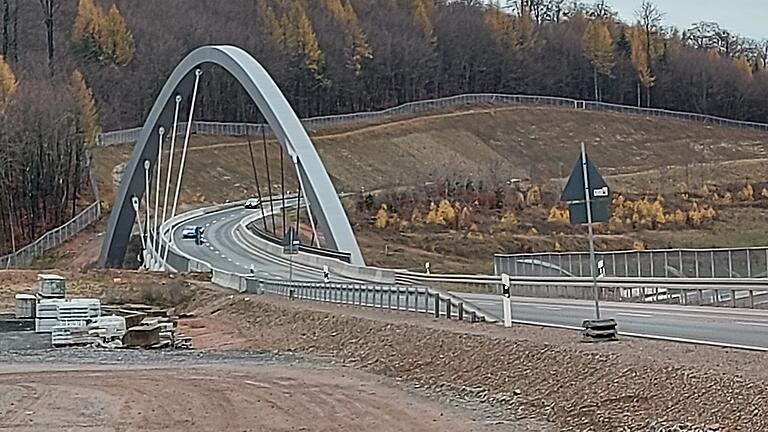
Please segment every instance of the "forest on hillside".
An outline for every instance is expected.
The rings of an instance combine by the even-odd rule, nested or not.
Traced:
[[[665,25],[663,7],[646,0],[630,22],[621,22],[608,1],[586,3],[563,0],[513,0],[499,6],[476,0],[97,0],[0,0],[0,250],[0,254],[30,241],[49,228],[62,223],[92,198],[87,179],[88,151],[99,131],[139,126],[168,75],[181,58],[197,46],[208,44],[235,44],[250,52],[269,70],[301,116],[309,116],[378,109],[409,101],[472,92],[496,92],[560,96],[697,112],[768,123],[768,42],[744,38],[713,23],[698,23],[682,30]],[[237,84],[220,70],[211,69],[202,83],[198,117],[211,120],[255,120],[259,117]]]

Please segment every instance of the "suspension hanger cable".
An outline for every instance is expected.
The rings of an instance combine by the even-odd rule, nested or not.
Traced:
[[[160,200],[160,180],[162,171],[162,148],[164,141],[165,128],[161,126],[158,131],[159,136],[158,145],[157,167],[155,177],[156,182],[155,193],[153,225],[153,237],[152,246],[156,254],[159,248],[158,229],[159,202]]]
[[[316,232],[316,228],[313,217],[311,211],[311,204],[308,198],[307,198],[305,189],[303,186],[303,182],[299,165],[298,156],[294,155],[293,160],[299,183],[300,188],[299,191],[299,204],[301,201],[302,194],[306,203],[305,205],[308,217],[312,231],[312,243],[316,243],[315,246],[320,248],[319,239]],[[298,220],[297,222],[297,228],[298,226]]]
[[[195,69],[195,80],[188,118],[180,165],[177,180],[171,215],[171,220],[175,217],[177,209],[183,175],[184,172],[189,141],[191,133],[192,125],[200,78],[202,71],[201,69]],[[170,238],[163,259],[165,261],[169,252],[170,243],[174,242],[172,238]]]
[[[262,198],[261,190],[253,151],[252,147],[252,143],[250,134],[247,135],[249,154],[250,152],[251,163],[253,171],[259,202],[262,208],[264,204]],[[266,217],[261,217],[264,227],[264,231],[267,232],[267,226]]]
[[[298,171],[298,166],[297,157],[293,155],[293,163],[297,170],[297,176],[299,179],[299,183],[298,187],[299,187],[297,198],[296,217],[296,230],[297,236],[300,241],[300,218],[301,206],[302,188],[302,184],[299,172]]]
[[[281,189],[282,203],[281,207],[282,221],[282,226],[283,236],[285,236],[287,228],[286,209],[285,182],[284,159],[284,150],[281,144],[280,146],[280,158],[281,180]]]
[[[146,249],[146,245],[144,237],[143,226],[143,222],[141,221],[140,202],[139,198],[134,195],[131,200],[134,211],[136,215],[138,228],[139,228],[140,239],[142,247],[142,254]]]
[[[145,250],[148,250],[150,243],[150,225],[151,207],[150,180],[150,176],[151,164],[149,160],[144,160],[145,182],[145,220],[146,228],[145,232],[146,238],[146,246]],[[145,262],[145,267],[149,264]]]
[[[175,145],[178,133],[178,123],[180,112],[180,105],[183,99],[181,95],[177,95],[175,98],[175,111],[173,123],[170,148],[169,153],[169,159],[165,186],[161,227],[166,221],[167,210],[172,172],[173,168],[173,163],[175,152]],[[162,237],[159,252],[163,257],[165,256],[162,252]],[[163,268],[165,268],[165,262],[163,261]],[[166,247],[169,240],[166,243]]]
[[[264,128],[262,128],[262,138],[264,150],[266,170],[268,184],[268,188],[270,204],[270,209],[272,224],[273,234],[277,236],[276,230],[276,226],[274,212],[274,207],[272,185],[269,164],[268,152],[267,147],[266,136]]]

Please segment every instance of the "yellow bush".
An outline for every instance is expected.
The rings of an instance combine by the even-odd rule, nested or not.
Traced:
[[[374,227],[382,230],[386,228],[389,222],[389,216],[386,204],[382,204],[375,217]]]
[[[526,203],[531,206],[539,206],[542,200],[541,191],[539,187],[534,185],[526,191]]]
[[[436,204],[432,201],[430,204],[430,209],[425,218],[425,222],[428,224],[439,224],[438,208]]]
[[[768,199],[768,189],[764,188],[763,187],[761,194],[762,197],[766,199]]]
[[[511,228],[515,227],[518,223],[518,220],[514,212],[510,210],[509,210],[504,213],[504,214],[501,219],[501,225],[507,228]]]
[[[751,184],[748,181],[743,188],[737,193],[737,197],[740,201],[749,202],[754,201],[754,190]]]
[[[670,213],[667,217],[667,221],[671,222],[678,225],[684,225],[687,223],[688,217],[687,213],[682,211],[678,209],[674,213]]]
[[[548,217],[547,221],[551,223],[561,223],[565,224],[569,223],[570,219],[569,215],[569,211],[567,208],[563,208],[562,209],[560,205],[556,205],[551,208]]]
[[[448,200],[444,199],[440,203],[438,207],[437,212],[438,223],[444,225],[451,223],[455,220],[456,216],[456,212],[451,204]]]
[[[642,240],[638,240],[640,239],[633,241],[633,249],[637,251],[643,251],[647,249],[647,247],[646,243]]]
[[[716,216],[716,212],[714,208],[704,206],[700,206],[696,203],[694,203],[691,209],[688,213],[688,217],[690,222],[692,226],[698,226],[707,221],[713,220]]]

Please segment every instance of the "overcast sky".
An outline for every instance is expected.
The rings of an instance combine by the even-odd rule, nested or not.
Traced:
[[[673,25],[681,29],[689,28],[693,22],[708,21],[716,22],[723,27],[743,36],[758,39],[768,39],[768,0],[656,0],[655,4],[666,14],[664,19],[665,25]],[[639,8],[643,0],[606,0],[611,5],[617,10],[624,21],[635,21],[634,11]]]

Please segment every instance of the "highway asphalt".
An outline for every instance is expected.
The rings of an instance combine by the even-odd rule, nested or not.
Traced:
[[[768,311],[687,306],[675,306],[652,304],[601,302],[601,314],[603,318],[615,318],[618,324],[620,334],[667,338],[693,342],[706,342],[757,347],[768,349]],[[590,301],[563,299],[545,299],[516,297],[512,299],[513,320],[518,322],[535,323],[567,327],[580,328],[583,320],[595,318],[594,302]],[[503,317],[502,296],[493,295],[452,293],[460,296],[480,308],[488,311],[499,317]]]
[[[242,207],[238,207],[204,215],[186,222],[175,229],[173,233],[176,247],[184,253],[223,271],[239,274],[248,274],[252,266],[255,276],[274,280],[323,281],[322,271],[311,270],[295,265],[292,271],[284,266],[284,262],[249,249],[238,242],[234,232],[237,226],[243,218],[263,212],[259,209],[246,209]],[[197,245],[194,239],[183,239],[181,232],[184,226],[202,226],[205,230],[203,237],[203,245]],[[340,282],[345,280],[331,275],[331,280]],[[275,210],[279,210],[276,204]]]
[[[725,344],[768,349],[768,311],[669,305],[601,302],[603,318],[616,318],[620,334],[679,340],[687,342]],[[186,222],[175,229],[174,236],[177,247],[183,252],[222,270],[246,275],[252,265],[258,278],[288,280],[290,272],[282,260],[276,260],[239,242],[235,234],[235,228],[242,219],[262,210],[247,210],[243,208],[236,208],[208,214]],[[513,298],[513,319],[518,322],[575,328],[581,327],[583,320],[594,318],[594,303],[590,301],[563,299]],[[480,294],[452,293],[498,317],[503,315],[501,296]],[[204,244],[198,247],[193,239],[181,239],[181,227],[196,225],[205,227]],[[321,271],[294,266],[292,279],[302,281],[322,281]],[[331,274],[332,281],[343,282],[347,281]]]

